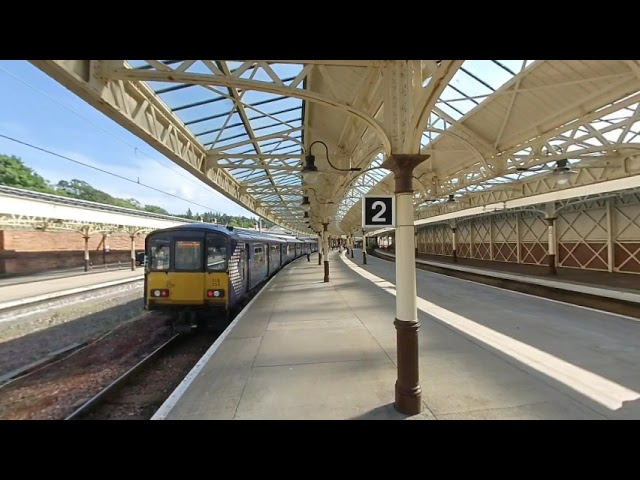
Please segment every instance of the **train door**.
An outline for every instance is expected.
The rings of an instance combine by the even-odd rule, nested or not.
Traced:
[[[245,276],[246,280],[247,290],[248,292],[250,290],[251,280],[252,274],[251,276],[252,268],[251,264],[252,256],[250,252],[252,248],[252,244],[248,243],[245,243],[245,263],[244,261],[245,267]]]
[[[266,260],[267,262],[267,270],[266,277],[270,276],[271,272],[271,267],[272,263],[271,258],[272,252],[269,244],[264,244]]]
[[[204,256],[204,239],[202,234],[197,237],[186,236],[176,237],[173,244],[173,256],[171,263],[173,267],[167,276],[167,285],[171,291],[171,298],[173,302],[185,304],[198,304],[202,302],[204,286],[204,278],[203,274],[204,270],[203,260]]]
[[[228,261],[229,241],[228,237],[215,233],[207,233],[206,238],[205,265],[206,274],[203,295],[208,296],[207,290],[216,290],[220,289],[224,290],[224,294],[220,299],[226,302],[230,295],[231,286],[229,282],[230,276],[228,272],[229,268]]]
[[[244,285],[244,290],[247,291],[248,287],[247,269],[247,265],[246,256],[245,252],[247,248],[246,244],[240,243],[240,250],[238,260],[238,264],[237,266],[239,275],[241,280],[241,284]]]

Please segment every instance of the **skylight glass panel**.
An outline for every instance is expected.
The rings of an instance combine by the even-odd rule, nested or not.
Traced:
[[[281,100],[283,96],[279,94],[275,94],[252,90],[248,90],[243,93],[242,98],[242,102],[253,105],[257,105],[261,102],[272,101],[277,101]],[[280,109],[282,104],[281,104],[276,108]]]
[[[186,86],[186,87],[159,94],[163,101],[172,108],[186,107],[191,104],[203,101],[221,98],[221,95],[220,95],[200,86]],[[165,85],[165,87],[169,87],[172,85]]]
[[[242,65],[244,64],[244,62],[236,61],[228,61],[226,62],[230,70],[233,71],[237,69]]]
[[[458,70],[449,85],[456,88],[455,89],[460,91],[465,97],[479,97],[483,96],[485,97],[493,93],[493,90],[485,85],[480,81],[467,73],[464,69],[465,64],[462,68]],[[457,98],[461,98],[459,93]]]
[[[463,113],[449,105],[450,104],[442,103],[438,103],[437,108],[441,110],[452,118],[457,121],[458,120],[463,116]],[[454,102],[454,106],[455,104],[457,102]]]
[[[499,64],[503,66],[509,70],[515,75],[517,75],[521,71],[523,66],[526,62],[523,60],[496,60]]]
[[[164,88],[180,85],[180,84],[175,82],[169,81],[165,82],[157,81],[147,81],[145,82],[154,92],[156,91],[166,89]]]
[[[274,63],[269,65],[274,72],[282,79],[290,77],[297,77],[302,70],[304,65],[298,64],[282,64]]]
[[[514,76],[491,60],[466,60],[462,66],[462,68],[495,90],[497,90]]]
[[[276,125],[281,125],[285,130],[300,125],[300,118],[298,112],[284,112],[284,113],[268,117],[256,118],[250,121],[251,125],[254,130]]]
[[[139,68],[148,65],[148,64],[146,61],[142,60],[126,60],[126,61],[130,66],[134,68]]]
[[[287,129],[285,125],[281,124],[276,124],[278,125],[268,127],[266,128],[262,128],[255,130],[256,135],[260,136],[264,136],[273,134],[284,131]]]
[[[191,129],[194,134],[202,140],[201,136],[202,137],[205,135],[214,135],[206,141],[211,141],[218,133],[224,126],[228,119],[228,114],[223,115],[216,118],[191,125]]]
[[[244,154],[251,155],[256,153],[254,145],[250,143],[250,144],[240,146],[232,148],[224,151],[228,154],[236,154],[234,155]]]
[[[239,137],[231,138],[226,138],[215,143],[215,147],[213,148],[219,149],[223,149],[225,146],[234,144],[239,143],[243,140],[242,139],[241,137],[245,137],[247,140],[248,138],[245,131],[245,133]],[[211,145],[207,145],[207,147],[211,147]]]
[[[196,128],[196,121],[202,121],[203,118],[217,117],[212,119],[214,126],[216,123],[216,119],[222,116],[223,120],[234,108],[233,102],[227,99],[222,100],[208,103],[190,108],[180,110],[173,112],[184,122],[191,125],[193,129],[197,128],[201,130],[208,128],[216,128],[214,127],[205,127],[206,122],[198,122]]]

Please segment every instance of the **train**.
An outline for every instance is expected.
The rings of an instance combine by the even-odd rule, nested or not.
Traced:
[[[318,251],[318,243],[316,238],[298,238],[264,233],[253,230],[203,223],[191,223],[153,231],[145,238],[144,309],[167,312],[177,333],[188,333],[201,328],[223,329],[227,327],[231,315],[250,299],[260,287],[287,264],[298,258]]]

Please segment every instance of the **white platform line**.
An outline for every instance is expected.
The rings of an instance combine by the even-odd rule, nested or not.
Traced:
[[[89,286],[78,287],[71,289],[54,292],[47,294],[39,295],[12,301],[0,303],[0,312],[13,308],[24,306],[48,300],[55,299],[71,295],[109,287],[137,281],[143,281],[145,277],[141,276],[140,277],[136,277],[117,280]]]
[[[421,298],[417,296],[417,307],[425,313],[469,335],[544,374],[568,386],[608,408],[612,410],[617,410],[623,406],[623,402],[640,399],[640,393],[625,387],[522,342],[507,336]],[[395,285],[376,276],[341,257],[344,263],[357,273],[389,293],[395,295]]]
[[[521,295],[548,302],[560,304],[604,314],[609,315],[636,322],[640,322],[640,318],[630,316],[595,308],[546,297],[518,291],[503,287],[487,284],[477,280],[468,280],[444,273],[421,269],[417,269],[417,271],[427,275],[436,275],[443,276],[460,281],[470,283],[477,286],[501,290],[501,291]],[[505,279],[496,275],[489,275],[482,273],[482,269],[477,272],[468,272],[483,276],[488,276],[492,278]],[[563,288],[540,284],[543,286],[562,290],[571,291]],[[527,278],[515,281],[526,284],[529,283]],[[443,270],[450,267],[447,265],[443,265]],[[604,295],[602,298],[613,298]],[[429,264],[438,267],[441,265]],[[580,293],[584,293],[577,290]],[[602,296],[598,294],[597,296]]]
[[[236,317],[194,366],[182,381],[154,414],[150,420],[164,420],[194,380],[200,373],[207,363],[213,356],[226,338],[241,319],[250,309],[253,304],[279,275],[295,262],[295,260],[288,264],[268,281]]]

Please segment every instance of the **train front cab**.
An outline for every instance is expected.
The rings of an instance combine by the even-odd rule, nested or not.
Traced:
[[[163,232],[147,237],[146,246],[148,260],[145,275],[145,308],[149,310],[160,310],[172,313],[175,326],[178,331],[185,331],[197,327],[197,313],[206,312],[205,319],[213,322],[217,317],[225,319],[228,315],[229,287],[228,264],[229,237],[216,231],[181,230],[173,232]]]

